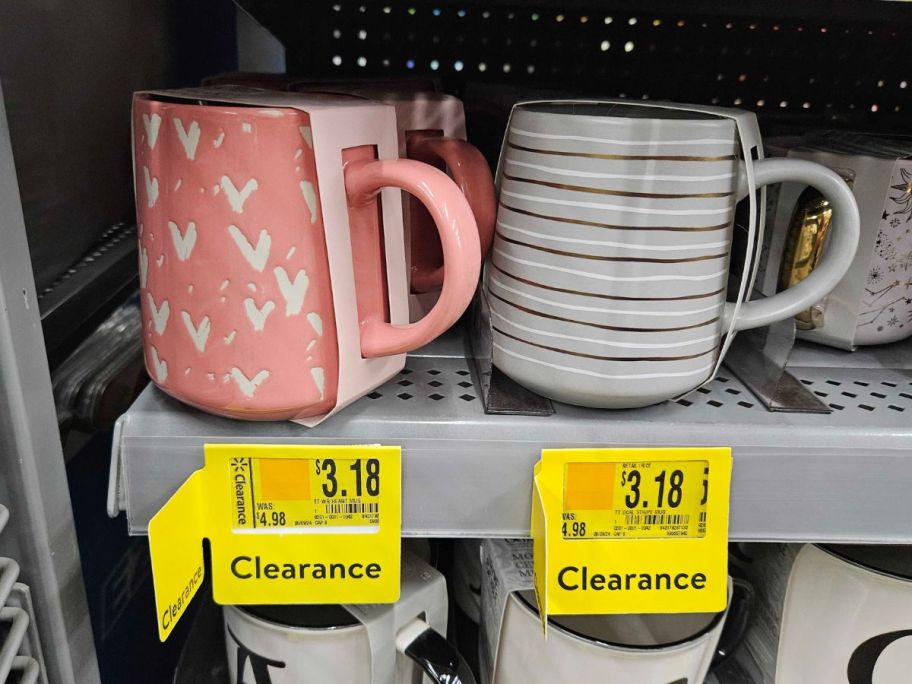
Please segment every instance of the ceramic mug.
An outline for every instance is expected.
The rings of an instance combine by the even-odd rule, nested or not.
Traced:
[[[362,358],[398,355],[431,341],[456,321],[474,294],[479,266],[478,232],[467,202],[453,181],[437,169],[411,160],[377,159],[374,145],[352,146],[326,163],[338,164],[318,179],[315,135],[308,113],[292,107],[262,107],[177,101],[146,96],[135,99],[133,117],[141,292],[146,367],[156,385],[179,400],[222,416],[261,420],[295,419],[324,415],[336,406],[340,364],[336,319],[358,316]],[[376,195],[386,185],[415,194],[429,208],[444,247],[446,275],[437,305],[421,320],[410,325],[389,324],[391,296],[404,300],[406,293],[389,291],[382,241],[403,230],[401,222],[381,222]],[[328,231],[350,231],[357,311],[334,311],[333,272],[347,273],[330,265],[326,247]],[[326,225],[320,184],[342,184],[336,192],[348,200],[348,225]],[[349,125],[377,109],[343,104]]]
[[[416,91],[394,81],[367,84],[358,82],[306,82],[293,85],[292,90],[331,92],[368,98],[394,106],[396,112],[401,156],[430,164],[448,172],[465,196],[472,210],[478,229],[482,261],[492,245],[496,207],[493,177],[489,165],[479,150],[466,140],[464,105],[458,98],[441,93]],[[403,198],[404,216],[410,259],[410,286],[412,294],[420,294],[441,289],[444,277],[442,246],[433,219],[421,202],[412,197]],[[418,307],[419,316],[426,307]]]
[[[837,545],[822,547],[806,545],[797,556],[790,575],[783,613],[775,680],[777,684],[816,684],[820,682],[842,682],[846,684],[893,684],[909,681],[912,668],[912,548],[906,547]]]
[[[854,335],[850,340],[852,347],[896,342],[912,335],[912,234],[909,230],[912,203],[912,162],[900,160],[895,162],[888,181],[882,208],[878,202],[876,213],[864,225],[876,238],[870,240],[868,259],[856,259],[856,268],[861,271],[854,301],[845,302],[834,312],[824,301],[795,316],[800,338],[804,332],[824,328],[828,322],[832,328],[841,316],[849,316],[848,326],[854,326]],[[784,225],[785,243],[779,275],[779,286],[784,287],[801,280],[816,267],[832,221],[833,209],[828,201],[812,188],[807,188],[797,199],[789,223]],[[850,184],[855,182],[856,173],[848,168],[834,167]],[[865,192],[871,185],[870,179],[862,178]],[[847,156],[840,160],[850,164],[853,157]],[[825,342],[821,339],[811,337],[814,341]]]
[[[562,681],[581,684],[701,684],[717,651],[727,613],[697,614],[568,616],[550,616],[548,636],[545,640],[533,590],[511,592],[508,597],[500,633],[493,684],[554,684]]]
[[[385,676],[376,670],[376,662],[391,656],[395,658],[395,684],[414,684],[418,682],[448,684],[475,684],[475,679],[463,658],[436,628],[446,629],[446,585],[442,575],[416,557],[403,554],[401,598],[393,605],[345,607],[338,605],[223,606],[225,636],[231,684],[344,684],[386,682]]]
[[[574,404],[608,408],[630,408],[657,403],[684,394],[710,379],[718,361],[724,334],[786,319],[822,298],[840,280],[852,262],[859,235],[858,211],[852,192],[837,174],[818,164],[798,160],[764,159],[753,162],[755,186],[793,180],[818,188],[833,205],[836,219],[825,256],[808,279],[772,297],[742,304],[735,317],[735,306],[725,302],[735,204],[750,192],[734,120],[719,115],[648,106],[552,102],[519,105],[514,109],[502,154],[499,205],[493,251],[484,275],[493,332],[493,363],[513,379],[544,396]]]

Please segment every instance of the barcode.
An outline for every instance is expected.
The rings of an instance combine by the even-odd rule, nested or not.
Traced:
[[[324,505],[325,513],[330,515],[345,514],[354,514],[379,513],[379,503],[330,503]]]
[[[689,514],[626,514],[626,526],[661,525],[685,525],[689,524]]]

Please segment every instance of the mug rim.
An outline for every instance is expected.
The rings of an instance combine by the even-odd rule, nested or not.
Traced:
[[[583,117],[615,119],[633,124],[638,122],[689,123],[730,125],[734,123],[732,118],[717,113],[694,111],[685,108],[693,106],[685,103],[638,101],[629,103],[609,101],[587,100],[544,100],[540,101],[517,102],[514,106],[514,112],[526,112],[530,114],[578,118]],[[643,114],[642,116],[629,116],[624,113],[635,112]],[[676,105],[684,108],[676,108],[662,105]],[[585,111],[573,111],[578,107]]]
[[[352,622],[346,624],[319,626],[296,625],[271,619],[258,614],[252,611],[261,606],[253,605],[232,605],[222,606],[226,610],[232,610],[242,615],[246,619],[263,627],[283,632],[303,633],[326,634],[330,633],[339,634],[356,631],[364,627],[363,623],[358,620],[354,615],[349,613]],[[325,604],[337,607],[347,612],[344,607],[339,604]],[[295,604],[290,604],[293,608]]]
[[[912,564],[908,570],[908,574],[903,574],[899,572],[874,565],[871,563],[850,556],[837,549],[841,545],[813,544],[812,546],[835,558],[855,567],[869,572],[873,574],[906,583],[912,582]]]
[[[668,650],[698,641],[714,630],[725,617],[727,609],[715,614],[708,624],[695,633],[685,638],[654,645],[634,645],[617,643],[592,637],[555,622],[552,616],[548,618],[549,627],[557,630],[575,639],[601,647],[632,652],[650,652]],[[538,609],[529,602],[522,594],[522,590],[515,590],[509,593],[518,600],[520,605],[532,615],[539,622],[540,616]]]

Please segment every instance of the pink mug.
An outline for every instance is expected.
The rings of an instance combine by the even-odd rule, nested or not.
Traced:
[[[493,176],[486,160],[477,148],[459,137],[445,135],[438,129],[405,131],[407,158],[447,168],[471,207],[478,229],[481,260],[485,259],[493,242],[496,205]],[[442,247],[431,216],[425,207],[417,201],[410,201],[409,206],[409,224],[411,265],[410,283],[412,293],[422,293],[441,288],[444,281],[444,261]]]
[[[357,316],[361,357],[367,359],[400,354],[426,344],[451,326],[465,310],[475,290],[480,268],[478,232],[470,207],[456,185],[443,172],[415,160],[377,159],[378,144],[360,144],[328,155],[305,108],[209,103],[146,94],[135,97],[133,112],[135,173],[145,357],[148,373],[160,388],[181,401],[221,416],[258,420],[300,419],[325,415],[347,398],[339,395],[340,349],[336,323]],[[391,324],[390,304],[406,298],[404,275],[387,274],[388,263],[405,264],[384,254],[384,245],[401,244],[402,216],[377,202],[378,192],[387,185],[416,195],[433,217],[443,248],[445,274],[440,300],[424,318],[412,324]],[[352,263],[342,269],[327,256],[328,231],[350,231]],[[336,190],[347,203],[348,225],[324,223],[324,202]],[[342,101],[338,125],[354,129],[380,105],[355,110]],[[356,295],[347,310],[337,311],[332,289],[351,291]],[[388,363],[383,374],[359,389],[363,395],[392,375]],[[319,164],[315,148],[324,150]],[[320,187],[337,182],[342,188]]]
[[[485,259],[493,243],[496,202],[493,176],[485,158],[475,146],[466,141],[465,116],[462,102],[454,96],[420,89],[422,80],[390,79],[385,81],[367,82],[354,81],[324,82],[303,81],[290,85],[294,91],[332,93],[370,99],[392,105],[396,112],[401,157],[417,160],[448,171],[465,196],[472,210],[478,229],[481,260]],[[403,205],[410,257],[410,291],[416,295],[441,289],[444,277],[442,245],[432,217],[422,203],[414,198],[404,198]]]

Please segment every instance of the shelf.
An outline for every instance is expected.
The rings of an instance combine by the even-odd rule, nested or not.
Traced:
[[[912,500],[907,489],[912,476],[912,371],[907,369],[910,355],[896,345],[854,355],[803,345],[793,356],[801,365],[790,366],[791,372],[835,410],[829,415],[770,413],[724,367],[716,381],[676,402],[630,411],[597,411],[555,403],[555,414],[545,417],[486,415],[459,337],[452,335],[410,356],[401,375],[314,429],[290,423],[245,423],[214,417],[179,404],[150,385],[118,423],[114,443],[108,505],[110,514],[126,511],[130,533],[143,534],[150,518],[193,470],[202,466],[205,442],[296,443],[377,443],[401,445],[403,452],[403,534],[407,536],[527,536],[529,532],[532,469],[543,447],[731,445],[734,453],[730,529],[732,540],[912,543]]]
[[[138,288],[136,232],[135,226],[120,223],[109,228],[89,251],[50,286],[38,294],[38,301],[46,349],[52,369],[60,364],[91,332],[103,320],[134,291]]]

